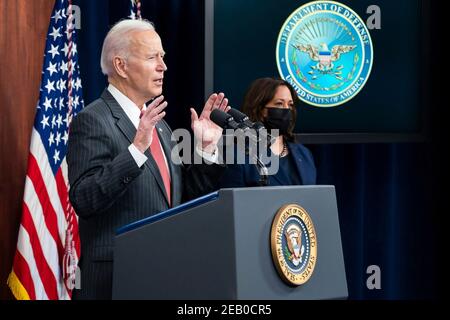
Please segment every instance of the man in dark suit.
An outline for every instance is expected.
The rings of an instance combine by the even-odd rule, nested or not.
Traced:
[[[182,201],[212,191],[224,168],[216,164],[208,165],[204,163],[186,168],[171,159],[171,151],[174,146],[171,140],[171,130],[163,119],[167,103],[161,95],[164,75],[167,68],[164,62],[164,52],[160,38],[149,21],[125,20],[115,25],[110,31],[104,41],[101,61],[102,71],[108,77],[109,85],[100,98],[89,105],[73,119],[71,126],[67,158],[70,187],[70,200],[78,215],[81,244],[81,258],[79,264],[81,272],[81,289],[74,292],[74,299],[111,299],[114,237],[115,232],[119,227],[179,205]],[[210,162],[215,162],[217,144],[223,130],[209,120],[209,115],[215,107],[227,112],[228,102],[222,93],[210,95],[200,116],[191,108],[192,125],[198,144],[195,151]],[[149,107],[144,104],[154,98]]]

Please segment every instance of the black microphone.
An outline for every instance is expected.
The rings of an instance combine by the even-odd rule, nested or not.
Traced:
[[[234,135],[239,134],[237,135],[243,134],[248,136],[252,141],[257,143],[259,140],[258,136],[256,132],[252,132],[251,128],[244,124],[236,122],[233,116],[218,109],[214,109],[210,115],[211,122],[212,121],[219,126],[224,129],[231,129],[235,130]]]
[[[231,108],[228,112],[237,122],[245,126],[245,127],[254,128],[254,123],[250,121],[248,116],[245,114],[237,110],[238,109]]]
[[[240,125],[236,122],[232,116],[218,109],[215,109],[211,112],[210,117],[211,121],[212,121],[219,126],[224,129],[232,129],[237,130],[235,129],[240,129]]]
[[[265,127],[261,122],[257,121],[258,122],[255,122],[252,128],[258,132],[258,134],[259,134],[265,130],[267,131]]]
[[[231,112],[239,118],[240,123],[236,122],[233,116],[218,109],[214,109],[210,115],[210,119],[216,124],[224,129],[233,129],[237,131],[246,132],[252,132],[248,130],[253,127],[253,123],[249,121],[247,116],[240,112]],[[266,167],[257,154],[252,154],[252,156],[256,161],[258,172],[260,176],[259,184],[262,186],[268,186],[268,171]],[[257,135],[251,133],[249,138],[256,142],[259,140]],[[245,152],[248,154],[249,151],[247,143],[245,146]],[[249,125],[244,122],[248,121]],[[264,126],[261,127],[264,128]]]

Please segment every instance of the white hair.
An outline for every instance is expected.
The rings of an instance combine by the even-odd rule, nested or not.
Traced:
[[[128,20],[123,20],[115,24],[108,33],[104,41],[101,56],[101,67],[103,75],[111,76],[114,70],[113,63],[113,58],[116,56],[122,56],[126,59],[128,56],[131,37],[129,37],[129,33],[136,31],[140,31],[155,30],[153,23],[147,20],[136,20],[126,19]]]

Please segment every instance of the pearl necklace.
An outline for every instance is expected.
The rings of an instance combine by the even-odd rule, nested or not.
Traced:
[[[279,156],[280,158],[286,156],[287,154],[287,146],[286,142],[283,142],[283,147],[282,151]]]

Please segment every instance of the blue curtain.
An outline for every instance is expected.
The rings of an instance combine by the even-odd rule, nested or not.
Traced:
[[[416,299],[436,297],[438,280],[437,217],[433,196],[436,192],[431,155],[436,153],[429,143],[399,144],[375,144],[315,145],[309,146],[313,152],[318,170],[318,183],[336,186],[341,231],[350,299]],[[192,0],[142,0],[142,13],[144,18],[154,22],[167,53],[166,60],[168,67],[165,80],[164,95],[169,103],[167,119],[172,128],[190,128],[189,107],[194,106],[200,111],[204,102],[203,92],[204,84],[204,1]],[[82,15],[82,22],[79,39],[80,64],[86,105],[99,97],[106,84],[106,78],[101,74],[99,65],[102,42],[110,26],[129,15],[129,0],[78,0]],[[381,268],[381,290],[368,290],[366,286],[367,268],[372,264]]]
[[[362,144],[310,146],[314,153],[318,172],[318,183],[335,185],[336,191],[342,240],[350,299],[422,299],[435,298],[437,294],[437,243],[437,214],[433,205],[433,195],[437,193],[433,169],[433,146],[428,143],[406,143],[402,144]],[[381,271],[381,290],[368,290],[366,286],[367,266],[378,265]]]

